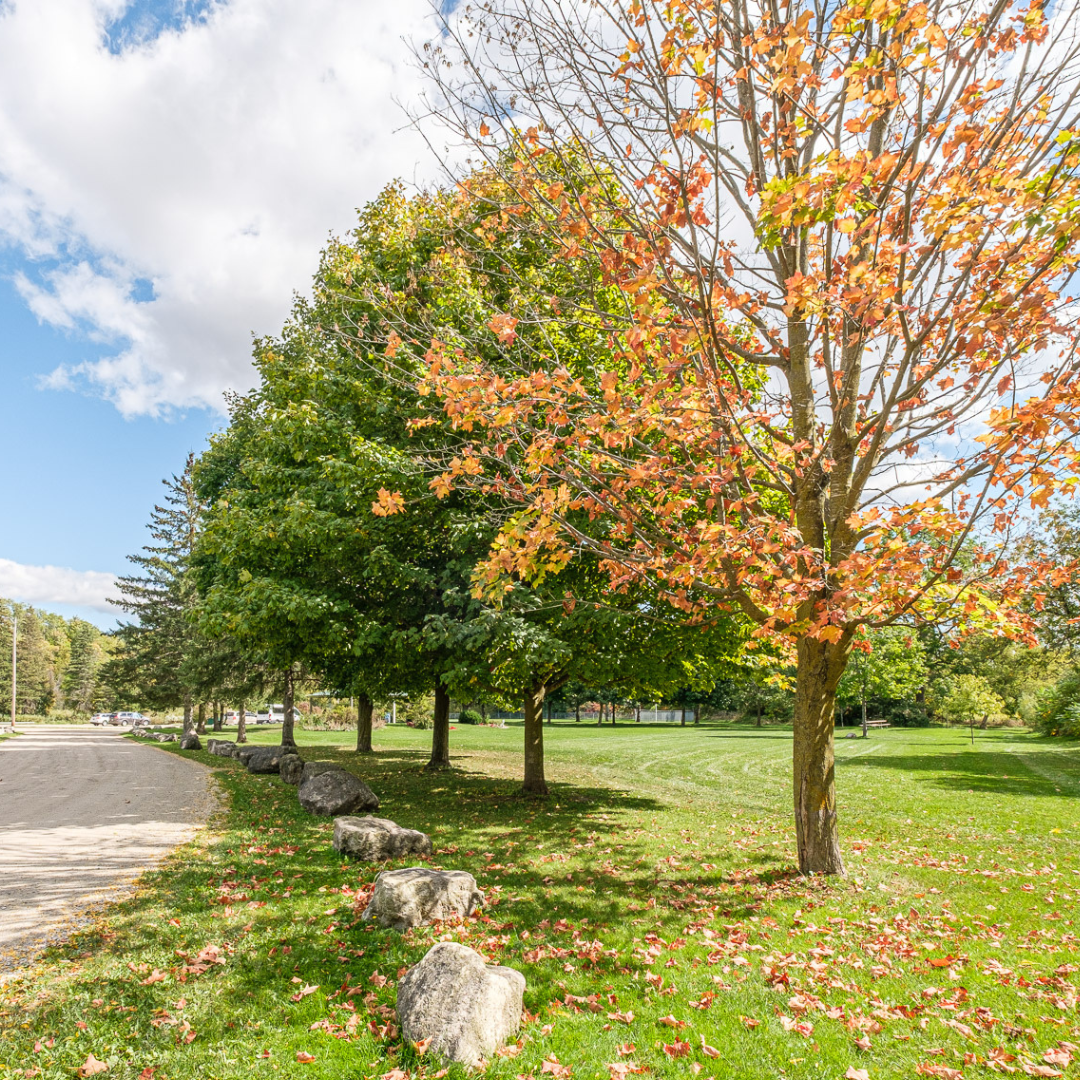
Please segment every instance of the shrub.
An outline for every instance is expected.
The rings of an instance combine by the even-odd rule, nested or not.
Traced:
[[[996,726],[1007,722],[1004,701],[990,686],[986,679],[978,675],[963,674],[948,677],[934,684],[930,697],[930,704],[946,723],[955,723],[964,725],[981,724],[985,720],[988,725]]]
[[[484,723],[483,715],[477,710],[466,707],[459,715],[456,723],[472,725],[480,725]]]
[[[882,703],[880,712],[883,719],[893,726],[924,728],[930,726],[931,720],[925,706],[918,702],[910,701],[888,701]]]
[[[1062,678],[1045,699],[1037,717],[1037,723],[1039,730],[1048,735],[1071,737],[1080,737],[1080,671],[1074,671]]]

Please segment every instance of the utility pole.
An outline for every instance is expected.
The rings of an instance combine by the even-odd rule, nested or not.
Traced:
[[[17,689],[17,616],[13,613],[11,674],[12,672],[11,705],[11,732],[15,733],[16,715]]]

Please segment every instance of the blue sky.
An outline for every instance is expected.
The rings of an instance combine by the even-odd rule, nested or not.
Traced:
[[[147,539],[145,523],[167,477],[222,424],[223,392],[251,386],[250,339],[279,329],[296,291],[304,292],[327,236],[350,227],[355,210],[395,177],[418,181],[435,171],[420,140],[407,129],[399,101],[412,99],[419,85],[404,40],[421,40],[430,30],[427,0],[349,0],[5,0],[0,6],[0,427],[0,594],[110,626],[115,618],[105,601],[112,579]]]

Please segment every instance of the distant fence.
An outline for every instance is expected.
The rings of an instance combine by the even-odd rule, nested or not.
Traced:
[[[640,712],[641,723],[682,723],[682,709],[642,708]],[[524,721],[523,711],[511,711],[488,709],[487,714],[488,721]],[[600,711],[594,706],[590,708],[583,706],[580,711],[580,722],[596,724]],[[636,722],[637,714],[630,709],[621,708],[616,711],[616,721],[621,722]],[[575,721],[575,711],[554,710],[549,718],[559,721]],[[452,708],[450,715],[451,721],[457,721],[462,709]],[[686,710],[686,719],[688,724],[693,722],[692,707]],[[604,723],[611,723],[610,711],[605,708]],[[549,717],[545,711],[545,720]]]

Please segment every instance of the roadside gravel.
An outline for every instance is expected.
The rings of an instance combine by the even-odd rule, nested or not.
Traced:
[[[0,982],[7,981],[45,948],[63,942],[76,930],[92,922],[105,906],[130,893],[139,877],[176,847],[190,840],[220,805],[210,770],[194,762],[127,739],[119,731],[72,726],[42,725],[24,728],[17,737],[0,741],[0,938]]]

